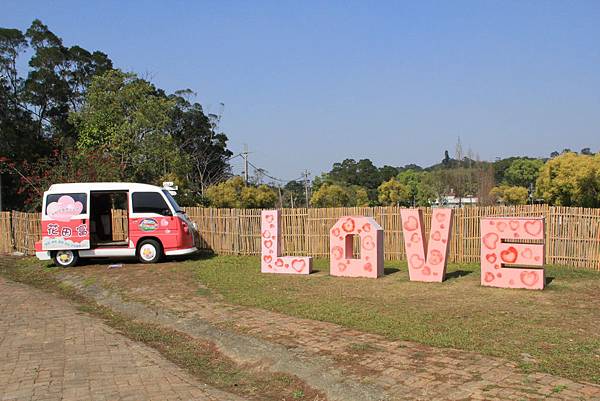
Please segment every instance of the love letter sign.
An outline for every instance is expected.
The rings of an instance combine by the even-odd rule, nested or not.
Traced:
[[[310,274],[312,270],[312,257],[281,256],[280,210],[263,210],[261,213],[261,272],[266,273]]]
[[[410,281],[440,282],[444,280],[446,270],[452,219],[452,209],[442,208],[435,208],[433,211],[430,235],[427,244],[425,241],[425,233],[421,209],[401,209],[402,226],[408,265]]]
[[[384,275],[383,254],[383,230],[373,218],[360,216],[346,216],[340,218],[330,230],[330,274],[334,276],[361,277],[377,278]],[[353,259],[353,235],[358,235],[360,239],[360,259]]]
[[[481,218],[481,285],[508,288],[543,289],[545,285],[545,273],[543,268],[544,260],[544,218]],[[541,240],[542,244],[530,244],[516,243],[523,240]],[[504,267],[509,265],[530,266],[539,266],[542,268],[512,268]]]

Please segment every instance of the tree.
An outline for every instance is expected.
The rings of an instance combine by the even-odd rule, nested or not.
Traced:
[[[398,206],[402,205],[406,206],[411,203],[411,195],[410,188],[406,185],[402,183],[396,178],[393,178],[381,184],[378,188],[378,199],[380,204],[388,206]]]
[[[105,54],[98,52],[91,53],[78,46],[68,48],[62,45],[62,40],[53,33],[40,20],[34,20],[25,34],[17,29],[0,28],[0,130],[3,139],[0,143],[0,156],[4,161],[4,165],[0,167],[4,189],[3,198],[6,207],[21,208],[27,200],[39,196],[30,185],[20,186],[19,183],[25,174],[34,174],[27,178],[34,181],[36,172],[44,168],[61,169],[60,165],[52,167],[47,163],[63,163],[55,155],[55,151],[59,149],[64,153],[69,152],[68,146],[74,142],[76,135],[74,128],[68,121],[68,113],[75,108],[93,75],[100,71],[112,68],[112,64]],[[31,54],[28,71],[23,75],[17,70],[18,58],[28,50]],[[40,163],[39,168],[35,168],[35,163]]]
[[[383,182],[387,181],[396,176],[397,176],[400,171],[400,169],[387,165],[382,166],[384,167],[379,168],[380,177],[382,181]]]
[[[120,179],[160,184],[160,178],[174,171],[184,162],[175,148],[174,141],[168,130],[175,102],[158,92],[152,84],[132,74],[127,74],[117,70],[112,70],[94,78],[85,96],[85,101],[81,111],[72,113],[70,119],[78,130],[77,148],[82,151],[88,151],[92,149],[101,149],[111,155],[120,165]]]
[[[585,147],[587,148],[582,148],[580,152],[583,155],[593,155],[593,153],[589,147]]]
[[[324,183],[315,191],[314,191],[310,202],[313,207],[334,207],[357,206],[368,206],[370,202],[366,189],[359,186],[344,186],[337,184]]]
[[[449,167],[451,162],[451,158],[450,158],[448,150],[445,150],[444,155],[444,157],[442,161],[442,165],[445,167]]]
[[[378,168],[368,159],[362,159],[357,162],[352,159],[346,159],[340,163],[334,163],[332,170],[329,172],[328,177],[332,182],[358,186],[366,188],[369,192],[371,199],[375,199],[377,187],[382,183],[381,173]]]
[[[25,162],[21,167],[24,174],[20,179],[20,189],[30,189],[24,193],[28,195],[25,202],[29,211],[41,208],[42,192],[47,189],[53,184],[63,182],[103,182],[118,181],[119,173],[119,164],[108,154],[99,149],[93,149],[85,153],[79,152],[72,148],[68,148],[62,151],[55,149],[50,156],[42,158],[33,163]]]
[[[112,62],[104,53],[98,52],[90,53],[86,50],[78,46],[68,48],[63,45],[62,39],[49,30],[41,21],[36,19],[32,23],[25,34],[34,53],[29,62],[30,70],[24,84],[26,102],[32,106],[32,111],[37,117],[40,131],[45,131],[47,135],[59,135],[62,139],[73,142],[76,138],[76,131],[68,119],[69,111],[77,111],[83,99],[84,92],[94,76],[112,68]]]
[[[246,186],[243,178],[239,176],[235,176],[226,181],[220,183],[209,187],[205,190],[205,195],[211,206],[225,208],[270,208],[274,206],[278,197],[276,192],[271,188],[265,185],[261,185],[257,187],[250,186]]]
[[[519,186],[528,188],[536,182],[541,166],[544,164],[542,160],[538,159],[521,158],[513,161],[505,173],[505,180],[508,185],[515,186]]]
[[[506,172],[515,161],[520,159],[520,157],[509,157],[502,159],[498,159],[493,163],[494,175],[495,182],[499,184],[506,182]]]
[[[433,201],[437,198],[437,195],[432,182],[432,173],[421,169],[416,170],[410,169],[406,169],[400,172],[397,177],[398,181],[405,186],[408,191],[408,202],[406,202],[406,206],[430,206]]]
[[[523,205],[527,203],[529,193],[527,187],[518,186],[500,185],[502,186],[495,187],[490,191],[490,195],[498,202],[510,205]]]
[[[283,199],[285,207],[307,207],[306,203],[306,199],[305,186],[303,182],[292,180],[287,183],[283,188]]]
[[[209,119],[204,113],[201,105],[197,103],[192,103],[183,96],[192,91],[179,91],[169,97],[174,101],[174,107],[168,129],[172,134],[174,142],[180,153],[185,155],[187,162],[179,173],[179,175],[185,176],[189,186],[198,194],[202,194],[207,187],[218,183],[230,177],[231,170],[228,162],[233,153],[227,149],[227,136],[222,132],[217,131],[218,126],[211,124]]]
[[[585,155],[579,155],[573,152],[567,152],[547,161],[541,169],[537,182],[537,195],[550,204],[566,206],[600,207],[600,153],[593,156]]]

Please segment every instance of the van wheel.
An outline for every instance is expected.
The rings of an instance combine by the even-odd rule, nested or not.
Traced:
[[[155,240],[151,239],[146,240],[142,241],[138,248],[137,256],[139,261],[142,263],[157,263],[161,259],[162,255],[162,248],[159,242]]]
[[[61,250],[54,253],[53,258],[55,265],[66,268],[66,267],[70,267],[76,265],[79,259],[78,251],[66,250]]]

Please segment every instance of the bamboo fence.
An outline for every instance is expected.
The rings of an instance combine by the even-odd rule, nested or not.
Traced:
[[[600,209],[564,207],[552,207],[545,205],[466,207],[454,210],[450,249],[450,261],[462,263],[477,262],[480,256],[480,218],[489,216],[544,217],[546,224],[546,263],[600,270]],[[405,254],[399,207],[354,207],[350,208],[307,208],[281,209],[281,216],[283,249],[286,254],[319,257],[329,257],[329,230],[339,217],[349,215],[372,216],[384,228],[384,251],[386,260],[404,260]],[[213,251],[218,254],[241,255],[258,255],[260,251],[260,209],[222,209],[195,207],[187,207],[185,212],[197,224],[200,235],[200,248]],[[34,254],[34,242],[40,238],[39,213],[3,212],[0,216],[0,252],[7,253],[15,250],[27,254]],[[127,239],[127,212],[123,210],[113,210],[113,240]],[[430,227],[431,209],[426,207],[423,211],[427,235]]]

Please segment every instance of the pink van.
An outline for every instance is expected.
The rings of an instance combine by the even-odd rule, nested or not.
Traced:
[[[155,263],[165,256],[192,254],[197,251],[195,241],[197,234],[195,223],[191,222],[172,196],[172,189],[137,183],[68,183],[52,185],[44,194],[41,219],[42,223],[42,240],[35,243],[36,255],[41,261],[53,259],[56,265],[66,267],[75,265],[80,258],[105,257],[137,257],[141,263]],[[127,221],[122,224],[120,238],[116,238],[111,211],[115,209],[127,210]]]

